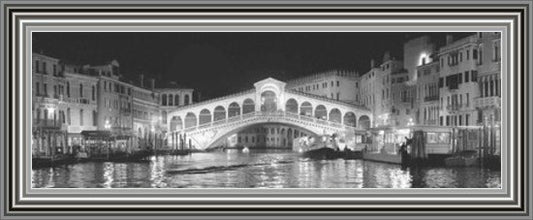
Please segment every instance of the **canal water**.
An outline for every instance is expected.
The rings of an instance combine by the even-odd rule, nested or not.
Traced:
[[[241,188],[497,188],[501,187],[501,177],[500,171],[494,171],[477,167],[461,168],[430,167],[420,168],[403,168],[398,165],[356,160],[317,160],[302,158],[290,151],[267,151],[253,150],[249,153],[244,153],[235,150],[226,152],[195,153],[183,156],[153,156],[149,162],[136,163],[89,162],[32,170],[32,184],[34,188],[69,188],[73,187],[84,188],[218,188],[222,187]]]

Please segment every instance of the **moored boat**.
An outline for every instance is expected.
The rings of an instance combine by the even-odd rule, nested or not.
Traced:
[[[390,154],[382,151],[382,152],[377,153],[373,152],[363,152],[362,157],[365,160],[388,163],[397,164],[406,164],[409,162],[410,158],[408,154]]]
[[[76,161],[76,159],[73,155],[69,154],[55,154],[57,155],[44,156],[33,158],[32,159],[32,168],[47,167],[66,164],[72,163]]]
[[[342,157],[342,154],[339,149],[329,136],[324,135],[319,137],[302,137],[295,140],[293,147],[293,151],[300,153],[303,157],[307,157],[317,159],[336,159]]]
[[[448,166],[463,167],[476,165],[478,162],[477,152],[475,151],[463,151],[453,156],[446,158],[444,161],[447,167]]]

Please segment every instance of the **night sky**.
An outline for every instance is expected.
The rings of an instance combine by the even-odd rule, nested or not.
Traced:
[[[254,82],[270,76],[282,80],[287,80],[331,69],[342,69],[353,70],[363,73],[369,70],[370,59],[374,58],[380,64],[384,52],[388,50],[395,57],[401,60],[403,43],[408,39],[425,34],[420,33],[269,33],[128,33],[46,33],[33,33],[33,51],[61,59],[68,63],[83,64],[102,64],[115,59],[121,64],[121,74],[129,80],[137,81],[139,74],[143,73],[145,78],[156,77],[156,85],[174,80],[182,87],[193,88],[201,93],[203,99],[216,97],[252,88]],[[443,44],[445,33],[429,33],[437,43]],[[454,33],[455,39],[469,34],[463,33]]]

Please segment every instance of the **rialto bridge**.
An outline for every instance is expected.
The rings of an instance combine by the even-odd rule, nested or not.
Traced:
[[[352,132],[369,128],[372,120],[372,115],[369,110],[359,106],[297,91],[285,89],[286,83],[272,78],[267,78],[254,84],[255,88],[247,91],[197,103],[191,105],[178,107],[169,112],[167,116],[170,120],[168,124],[167,142],[171,147],[176,149],[180,146],[188,146],[199,150],[203,150],[224,143],[227,137],[248,127],[259,124],[276,123],[302,128],[316,135]]]

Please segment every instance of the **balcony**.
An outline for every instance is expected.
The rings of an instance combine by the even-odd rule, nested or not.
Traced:
[[[38,122],[35,118],[33,121],[34,121],[33,127],[46,128],[51,129],[55,129],[66,130],[67,128],[66,124],[61,123],[59,120],[47,119],[40,119]]]
[[[54,94],[53,97],[54,99],[58,99],[60,101],[64,101],[64,99],[63,95],[59,94]]]
[[[425,98],[424,96],[424,101],[427,102],[431,101],[435,101],[439,100],[439,96],[426,96]]]
[[[46,104],[57,105],[59,102],[60,101],[59,98],[56,98],[45,95],[44,94],[40,94],[38,97],[37,95],[33,101],[35,103],[41,103]]]
[[[484,108],[497,107],[497,108],[501,107],[501,97],[497,96],[492,96],[490,97],[479,97],[475,99],[475,107],[480,108]]]
[[[65,98],[66,101],[70,103],[89,104],[91,104],[90,100],[87,98]],[[61,94],[60,96],[60,100],[63,100],[63,98]]]
[[[461,109],[463,107],[467,105],[460,104],[456,104],[454,105],[450,105],[446,106],[447,111],[457,111]]]

